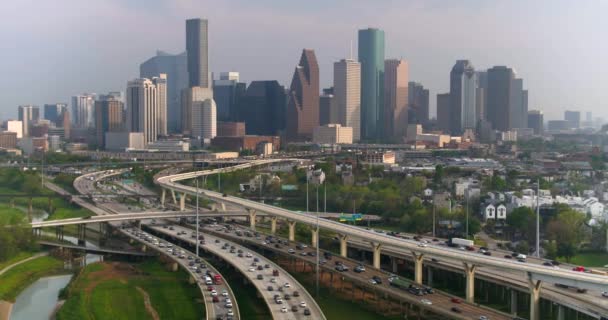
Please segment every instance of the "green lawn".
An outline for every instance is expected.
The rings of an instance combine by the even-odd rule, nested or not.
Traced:
[[[2,270],[6,267],[13,264],[25,259],[27,259],[37,253],[35,252],[23,251],[25,252],[20,252],[16,255],[6,261],[0,262],[0,270]]]
[[[5,225],[9,225],[17,223],[24,222],[26,217],[26,215],[20,210],[16,208],[12,208],[7,205],[3,204],[0,204],[0,224]]]
[[[608,264],[608,253],[594,252],[589,252],[587,253],[580,253],[571,259],[570,263],[587,267],[602,267]],[[565,262],[565,259],[561,258],[560,257],[559,261]]]
[[[57,319],[151,319],[150,315],[145,308],[143,295],[138,291],[138,287],[146,291],[149,296],[153,307],[161,319],[202,319],[205,313],[204,305],[201,301],[201,294],[197,287],[188,283],[188,275],[183,272],[168,272],[156,260],[132,265],[134,269],[130,269],[126,263],[122,263],[119,269],[114,268],[107,264],[93,264],[86,267],[82,272],[70,285],[67,292],[67,300],[57,315]],[[123,272],[129,270],[127,274]]]
[[[63,262],[53,257],[45,256],[27,262],[20,265],[16,266],[0,276],[0,300],[14,301],[20,292],[32,283],[44,276],[59,273],[63,271]]]

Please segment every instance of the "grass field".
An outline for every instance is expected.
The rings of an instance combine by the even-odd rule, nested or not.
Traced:
[[[153,309],[158,315],[160,319],[202,319],[205,313],[204,305],[201,301],[201,294],[197,287],[188,283],[188,275],[183,272],[168,272],[157,262],[151,261],[138,264],[114,263],[98,263],[87,266],[67,289],[67,301],[57,314],[57,319],[134,319],[154,319],[149,310],[145,308],[143,291],[148,295]]]
[[[26,259],[36,254],[36,252],[22,251],[17,254],[6,261],[0,262],[0,270],[2,270],[6,267],[13,264],[25,259]]]
[[[26,215],[20,210],[16,208],[11,208],[10,206],[3,204],[0,203],[0,224],[4,225],[8,225],[17,223],[25,221]]]
[[[571,259],[570,263],[583,266],[590,267],[602,267],[608,264],[608,253],[596,252],[589,252],[585,253],[580,253]],[[565,262],[565,259],[560,258],[559,261]]]
[[[14,301],[20,292],[32,283],[42,277],[49,275],[60,273],[63,271],[63,262],[53,257],[46,256],[44,257],[40,257],[14,267],[2,275],[0,277],[0,300]]]

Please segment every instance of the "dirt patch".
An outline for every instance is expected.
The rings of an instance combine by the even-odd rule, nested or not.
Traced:
[[[139,274],[132,266],[117,262],[102,262],[101,264],[103,269],[98,271],[92,272],[86,276],[91,280],[84,289],[84,291],[87,295],[100,283],[104,281],[114,279],[118,280],[123,283],[126,283],[128,277]]]
[[[137,290],[142,294],[144,298],[144,302],[146,310],[154,320],[160,320],[160,318],[158,314],[152,305],[149,294],[143,289],[140,287],[136,287]]]
[[[0,320],[7,320],[11,317],[10,316],[12,309],[13,304],[9,302],[0,300]]]

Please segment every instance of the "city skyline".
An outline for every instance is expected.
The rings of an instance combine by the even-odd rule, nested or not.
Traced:
[[[496,65],[506,65],[516,69],[531,91],[529,109],[542,109],[548,119],[560,119],[566,109],[593,111],[594,115],[607,117],[600,104],[605,100],[598,78],[608,70],[608,65],[596,63],[608,49],[604,44],[586,41],[583,47],[580,33],[586,33],[590,37],[603,28],[591,29],[588,21],[601,21],[593,18],[604,4],[582,1],[572,6],[564,2],[551,2],[549,14],[533,17],[534,8],[545,6],[548,2],[525,3],[528,9],[520,12],[518,24],[527,28],[507,25],[508,16],[522,9],[524,3],[520,1],[487,4],[479,1],[467,1],[457,4],[435,1],[402,3],[386,2],[375,4],[383,19],[377,18],[367,12],[371,5],[355,0],[350,8],[313,1],[309,9],[296,13],[291,6],[273,1],[264,1],[264,12],[258,9],[260,15],[244,13],[256,9],[244,1],[231,1],[214,5],[209,9],[206,3],[156,1],[157,7],[140,8],[130,1],[106,1],[96,5],[99,13],[112,15],[120,28],[101,26],[93,21],[67,14],[80,7],[78,2],[59,1],[52,9],[65,7],[71,10],[58,10],[57,28],[41,30],[41,25],[23,26],[21,21],[11,19],[11,10],[18,12],[29,3],[25,1],[9,7],[0,37],[16,45],[6,49],[5,69],[16,76],[1,80],[7,94],[0,107],[0,115],[3,119],[16,117],[14,108],[22,103],[38,105],[63,101],[80,92],[105,92],[120,89],[125,80],[137,77],[139,63],[152,56],[157,49],[176,54],[183,52],[185,40],[183,29],[185,19],[200,16],[211,20],[213,30],[209,40],[217,45],[210,50],[210,70],[216,74],[222,71],[240,71],[242,80],[277,80],[283,85],[288,85],[291,74],[291,58],[304,47],[316,49],[320,66],[321,88],[332,84],[332,63],[350,56],[350,42],[356,48],[357,29],[376,27],[386,32],[386,58],[402,58],[410,62],[410,79],[430,88],[431,96],[448,91],[449,81],[444,74],[457,59],[468,59],[479,69],[486,69]],[[306,40],[272,41],[273,36],[282,37],[288,32],[291,39],[301,39],[306,33],[304,17],[310,14],[319,14],[322,22],[311,27],[313,32],[323,32],[322,36]],[[47,59],[39,59],[35,47],[64,41],[63,47],[77,44],[71,38],[84,42],[67,56],[60,49],[46,50]],[[51,75],[56,78],[55,85],[29,93],[26,78],[43,78]],[[122,20],[143,25],[155,26],[160,18],[164,27],[153,35],[144,36],[142,31],[122,27]],[[460,23],[438,31],[437,26],[413,28],[431,18]],[[274,14],[279,21],[290,22],[285,28],[276,31],[262,21]],[[86,70],[97,64],[104,64],[104,77],[86,76]],[[229,15],[255,26],[244,30],[225,18]],[[559,21],[566,18],[577,18],[584,23],[565,28]],[[328,17],[340,10],[346,10],[344,21],[337,24]],[[449,41],[451,37],[460,36],[466,32],[471,36],[469,43]],[[44,14],[45,5],[39,5],[32,12],[32,18]],[[489,27],[477,32],[465,26],[484,24]],[[107,43],[121,46],[120,54],[108,50]],[[402,21],[407,21],[413,32],[401,26]],[[133,13],[139,10],[144,12],[133,20]],[[74,31],[70,26],[75,24],[84,26]],[[7,31],[17,29],[22,31],[13,35]],[[431,110],[434,115],[435,103],[431,98]],[[141,36],[136,43],[132,38]],[[463,16],[471,20],[462,22]],[[563,48],[562,43],[572,43]],[[10,64],[15,59],[21,63]],[[506,17],[498,16],[504,11]]]

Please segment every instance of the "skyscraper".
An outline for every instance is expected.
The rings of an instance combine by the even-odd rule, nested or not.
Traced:
[[[513,83],[514,75],[513,70],[505,66],[495,66],[487,71],[488,80],[488,84],[486,102],[487,109],[486,112],[486,116],[494,129],[501,131],[507,131],[512,128],[510,111],[511,113],[511,87]]]
[[[319,81],[319,69],[314,50],[310,49],[304,49],[299,62],[295,69],[290,88],[286,117],[286,136],[288,140],[295,141],[312,140],[313,129],[319,125],[319,92],[320,88]]]
[[[18,120],[22,122],[22,137],[29,137],[30,133],[30,129],[33,123],[37,122],[40,118],[39,106],[27,105],[23,105],[18,107]]]
[[[542,111],[538,110],[530,110],[527,115],[528,119],[528,128],[532,128],[534,132],[534,134],[538,135],[542,135],[544,131],[544,122],[543,115]]]
[[[476,95],[477,81],[474,66],[467,60],[457,60],[450,73],[450,105],[451,113],[450,132],[455,135],[460,135],[465,129],[476,128],[478,111],[477,113],[476,102],[477,98]]]
[[[382,119],[382,126],[384,130],[384,140],[398,142],[403,142],[406,135],[408,122],[408,63],[404,60],[390,59],[385,61],[384,74],[384,113]]]
[[[44,107],[44,119],[50,120],[53,124],[57,125],[59,118],[63,112],[63,111],[67,109],[67,104],[61,103],[57,103],[53,104],[45,104]]]
[[[197,86],[205,88],[210,88],[209,60],[208,55],[208,20],[197,18],[186,20],[186,40],[187,64],[189,83],[189,87],[193,87]]]
[[[510,109],[509,113],[510,119],[510,128],[527,128],[527,116],[528,112],[527,107],[527,90],[523,90],[523,79],[517,78],[513,78],[511,86]]]
[[[213,90],[210,88],[205,88],[196,86],[182,90],[182,95],[181,99],[182,107],[182,116],[181,123],[182,133],[185,135],[191,135],[192,133],[193,118],[193,110],[195,102],[202,102],[208,99],[213,99]]]
[[[157,51],[156,56],[153,57],[140,64],[140,78],[146,78],[150,79],[162,73],[167,74],[167,132],[172,133],[181,132],[181,91],[188,87],[187,57],[185,52],[180,54],[173,55],[162,51]]]
[[[125,123],[123,116],[124,106],[122,102],[112,95],[102,95],[95,103],[95,119],[96,123],[95,125],[97,141],[97,146],[104,148],[105,146],[105,132],[114,132],[123,131],[125,128]]]
[[[334,63],[334,88],[333,93],[341,125],[347,127],[351,127],[353,131],[353,141],[359,141],[361,138],[361,116],[362,112],[361,107],[361,64],[355,60],[349,59],[343,59]]]
[[[446,133],[451,131],[451,118],[450,97],[451,97],[450,93],[445,93],[441,94],[437,94],[437,126],[440,130]]]
[[[72,110],[71,114],[74,127],[79,128],[92,128],[94,125],[94,108],[95,94],[83,93],[85,94],[74,96],[72,98]]]
[[[476,71],[477,82],[476,97],[476,103],[477,115],[476,117],[478,121],[486,118],[486,113],[487,91],[487,82],[488,84],[487,75],[487,71]]]
[[[411,124],[420,124],[427,127],[429,120],[429,90],[424,88],[422,84],[415,82],[408,82],[408,122]]]
[[[252,135],[277,135],[285,129],[287,95],[286,97],[285,87],[281,85],[275,80],[271,81],[254,81],[250,83],[245,93],[239,101],[237,109],[237,121],[245,122],[246,133]]]
[[[578,128],[580,127],[580,123],[581,115],[580,111],[572,111],[568,110],[564,112],[564,120],[568,121],[569,123],[570,128]]]
[[[215,100],[217,107],[217,116],[219,121],[234,121],[237,117],[237,107],[240,99],[246,91],[246,84],[239,82],[239,72],[221,72],[219,80],[214,80],[213,85],[213,99]]]
[[[384,105],[384,72],[385,48],[384,31],[372,28],[359,30],[358,35],[358,58],[361,65],[361,139],[377,141],[381,138],[382,132],[379,127],[382,125],[381,120],[384,113],[383,109]]]
[[[166,88],[165,75],[163,74],[158,78],[151,79],[141,78],[127,82],[127,127],[129,132],[142,132],[144,136],[144,143],[146,144],[157,140],[158,136],[162,134],[163,130],[163,122],[166,128],[166,106],[162,106],[162,102],[166,100]]]
[[[157,77],[153,77],[152,80],[157,89],[157,95],[158,99],[157,103],[158,107],[156,118],[158,129],[158,135],[167,135],[167,75],[162,73]]]
[[[217,108],[214,99],[206,99],[203,101],[196,101],[193,103],[192,114],[192,135],[193,137],[202,139],[208,142],[217,135]]]
[[[333,93],[333,88],[329,88],[323,89],[323,93],[319,99],[319,125],[323,125],[335,123],[340,123],[340,119],[338,106],[335,97]]]

